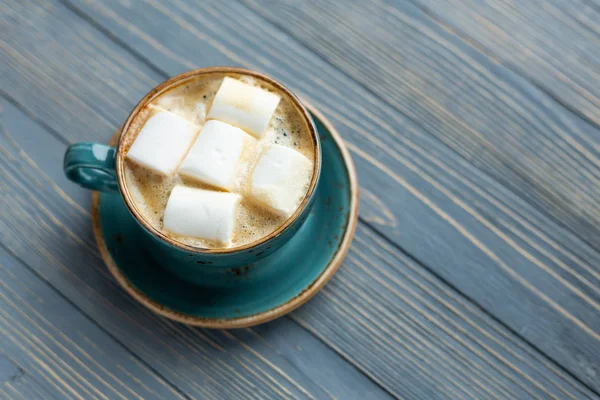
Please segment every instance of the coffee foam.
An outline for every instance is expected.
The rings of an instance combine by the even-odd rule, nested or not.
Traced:
[[[222,244],[195,238],[177,236],[163,231],[163,215],[171,191],[178,183],[186,186],[214,190],[220,190],[176,174],[171,177],[162,177],[126,159],[124,169],[127,186],[136,205],[146,221],[154,228],[183,243],[200,248],[223,248]],[[287,146],[301,153],[310,160],[314,160],[314,150],[311,138],[301,116],[288,96],[283,96],[268,126],[264,137],[258,141],[253,152],[246,148],[241,156],[236,183],[238,192],[247,193],[251,173],[264,147],[271,143]],[[225,74],[216,75],[182,85],[163,94],[140,112],[132,122],[121,144],[126,152],[148,118],[158,110],[163,109],[179,115],[199,125],[204,124],[208,110]],[[280,217],[245,196],[240,205],[238,216],[230,247],[238,247],[258,240],[272,233],[285,223],[286,218]],[[274,88],[250,76],[230,74],[227,75],[253,85],[277,92]]]

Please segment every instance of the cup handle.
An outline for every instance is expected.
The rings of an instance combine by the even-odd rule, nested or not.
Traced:
[[[114,192],[118,191],[118,183],[116,178],[115,165],[116,149],[110,146],[96,143],[83,142],[70,145],[65,153],[63,166],[64,172],[67,178],[85,188],[93,190],[97,190],[105,192]]]

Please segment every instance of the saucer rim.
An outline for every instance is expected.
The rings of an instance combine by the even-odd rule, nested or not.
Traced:
[[[350,212],[342,240],[332,260],[318,277],[294,297],[286,302],[275,307],[252,315],[230,318],[210,318],[195,316],[173,310],[153,300],[134,286],[124,275],[114,261],[107,248],[101,226],[99,204],[101,194],[95,190],[92,194],[92,219],[94,235],[102,258],[108,269],[123,289],[139,302],[154,312],[160,315],[184,324],[206,328],[221,329],[242,328],[261,324],[278,318],[290,312],[304,304],[317,293],[330,280],[341,264],[346,255],[353,238],[358,218],[358,186],[355,168],[349,152],[339,133],[324,115],[313,106],[305,101],[302,101],[303,105],[323,124],[340,150],[349,179],[350,193]],[[116,135],[110,141],[112,142],[116,139]]]

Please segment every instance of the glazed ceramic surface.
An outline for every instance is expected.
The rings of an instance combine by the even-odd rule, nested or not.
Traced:
[[[283,314],[302,304],[318,291],[337,269],[350,243],[357,216],[357,190],[354,170],[350,159],[338,135],[328,123],[313,111],[313,117],[321,139],[323,158],[321,177],[314,198],[314,204],[297,233],[278,251],[260,261],[233,268],[217,268],[191,256],[182,259],[157,257],[154,251],[155,243],[148,235],[139,234],[142,229],[130,213],[118,193],[94,193],[94,219],[97,238],[107,264],[120,283],[136,298],[155,311],[182,322],[209,327],[241,327],[267,321]],[[199,276],[209,280],[205,285],[199,277],[194,284],[184,280],[169,271],[187,268],[196,272]],[[222,283],[216,288],[211,279],[216,279]],[[180,263],[175,267],[167,264]]]
[[[216,288],[235,286],[227,277],[235,269],[244,268],[265,258],[285,245],[298,231],[310,213],[319,179],[321,167],[321,149],[319,136],[309,113],[299,99],[281,83],[265,75],[245,69],[230,67],[211,67],[192,70],[178,75],[162,83],[154,88],[137,104],[119,131],[123,133],[109,145],[93,143],[77,143],[69,146],[65,154],[63,166],[65,174],[69,179],[86,188],[110,193],[118,191],[122,197],[125,205],[141,228],[137,234],[146,238],[138,238],[140,242],[148,242],[145,246],[155,259],[161,259],[161,265],[183,279],[195,284]],[[191,246],[175,240],[151,225],[144,219],[133,199],[125,181],[123,164],[126,156],[127,148],[121,143],[132,122],[139,112],[165,93],[189,82],[224,74],[249,76],[266,83],[288,98],[302,118],[303,123],[310,135],[314,150],[313,171],[306,194],[295,212],[279,227],[273,232],[254,242],[237,247],[208,249]],[[277,273],[268,269],[262,263],[255,268],[257,275]],[[116,148],[111,146],[117,144]]]

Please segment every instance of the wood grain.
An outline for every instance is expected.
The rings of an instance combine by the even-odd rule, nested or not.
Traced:
[[[128,296],[111,277],[98,254],[91,231],[91,218],[88,212],[89,194],[66,180],[63,176],[61,162],[66,146],[34,123],[10,104],[2,101],[2,130],[0,134],[0,165],[2,169],[0,176],[0,206],[4,212],[0,221],[0,241],[25,262],[40,276],[59,291],[145,363],[146,367],[158,372],[190,398],[326,398],[330,396],[347,399],[349,394],[386,399],[390,397],[331,350],[290,320],[277,321],[270,335],[263,339],[234,332],[202,330],[181,325],[159,317]],[[276,340],[285,331],[288,341],[303,343],[319,353],[328,368],[333,368],[341,375],[335,379],[323,380],[324,372],[322,366],[304,364],[301,352],[291,348],[286,357],[279,356],[276,349],[263,345],[263,340]],[[145,378],[133,369],[123,369],[132,379]],[[22,136],[16,132],[29,132]]]
[[[42,385],[35,378],[30,375],[22,375],[16,379],[0,384],[0,397],[4,399],[29,400],[30,399],[49,399],[53,398],[50,392],[44,389]]]
[[[152,0],[145,0],[145,7],[132,8],[127,4],[78,2],[77,6],[102,29],[114,32],[125,47],[169,74],[175,74],[195,65],[206,65],[208,59],[265,71],[281,80],[317,106],[332,119],[347,140],[356,162],[362,191],[373,194],[362,198],[361,211],[367,219],[385,222],[373,226],[433,271],[591,386],[599,390],[600,353],[598,308],[600,295],[599,255],[597,251],[489,177],[483,174],[396,110],[309,51],[293,39],[239,5],[216,2],[199,2],[192,5],[176,0],[168,8]],[[165,28],[159,31],[147,28],[150,21],[160,21]]]
[[[2,162],[3,174],[0,189],[11,194],[1,204],[13,217],[0,221],[0,238],[48,282],[59,289],[100,325],[190,397],[349,398],[388,398],[386,394],[336,357],[312,336],[298,327],[292,320],[313,333],[397,398],[596,398],[594,394],[416,263],[398,251],[370,229],[362,225],[345,264],[324,292],[291,316],[256,328],[228,332],[200,330],[179,325],[157,317],[128,297],[108,275],[91,243],[89,217],[81,212],[88,199],[79,204],[75,195],[82,192],[61,177],[59,143],[9,105],[3,104],[6,128],[0,143],[5,154],[15,154],[10,163]],[[16,127],[31,132],[34,142],[14,134]],[[54,182],[55,186],[48,188],[46,182]],[[69,211],[73,214],[61,214],[58,210]]]
[[[597,342],[588,337],[587,324],[594,324],[596,287],[590,261],[599,255],[432,139],[401,115],[286,36],[239,5],[215,3],[190,6],[178,1],[170,10],[155,2],[130,10],[131,3],[96,3],[77,4],[97,19],[92,21],[78,9],[74,11],[93,24],[100,24],[97,31],[68,13],[58,2],[43,6],[25,3],[29,19],[41,19],[28,25],[14,13],[19,38],[31,35],[48,41],[31,53],[26,45],[29,39],[17,39],[3,55],[2,86],[34,119],[60,112],[67,114],[42,120],[60,138],[106,140],[117,124],[90,110],[79,93],[56,83],[75,79],[90,104],[98,100],[106,115],[118,115],[123,104],[135,103],[140,82],[158,80],[204,62],[237,64],[270,72],[313,101],[336,122],[352,148],[366,193],[363,211],[368,221],[406,248],[509,325],[564,364],[585,380],[592,380],[597,359],[585,359],[596,350]],[[294,394],[363,393],[377,389],[337,363],[354,388],[343,389],[339,383],[325,378],[330,368],[314,368],[338,362],[330,356],[325,363],[305,364],[312,353],[328,352],[309,336],[298,336],[316,346],[304,354],[282,345],[291,355],[284,357],[265,344],[266,355],[257,356],[253,345],[281,341],[281,327],[261,333],[251,343],[239,344],[226,333],[194,330],[155,319],[116,288],[97,258],[88,229],[87,194],[62,180],[58,161],[61,151],[39,154],[41,134],[17,140],[27,156],[10,173],[44,182],[26,160],[52,171],[56,186],[28,185],[15,191],[9,202],[14,213],[3,224],[17,235],[1,237],[8,247],[165,377],[191,395],[241,394],[242,386],[252,381],[258,393]],[[595,395],[496,322],[478,332],[500,346],[500,350],[482,346],[471,336],[451,336],[445,343],[434,334],[420,335],[413,321],[436,321],[443,317],[418,315],[381,297],[361,301],[359,311],[346,312],[357,295],[352,289],[342,304],[326,292],[319,299],[329,299],[311,311],[312,302],[302,309],[298,322],[304,324],[306,312],[323,322],[306,327],[394,395],[446,397],[487,395],[498,397],[591,397]],[[68,67],[45,68],[45,64],[58,63],[53,48],[60,48],[66,61],[86,64],[97,48],[107,53],[104,67],[120,69],[120,88],[97,95],[100,78],[110,72]],[[398,292],[388,281],[367,275],[368,261],[362,261],[335,292],[372,285],[368,292]],[[481,319],[492,320],[420,266],[426,277],[450,292]],[[362,309],[380,312],[385,323],[391,313],[405,319],[370,327],[373,318]],[[377,355],[356,343],[367,333],[380,345]],[[240,19],[217,25],[211,21],[226,12]],[[514,369],[511,352],[516,345],[523,364]],[[102,38],[99,31],[112,32],[122,47]],[[358,318],[364,319],[351,338],[346,328]],[[28,253],[26,243],[54,243]],[[256,368],[268,372],[254,380],[246,374]],[[482,370],[460,371],[469,365],[488,366]],[[381,244],[366,242],[362,255]],[[161,30],[145,31],[160,20]],[[572,318],[584,321],[583,326],[572,325]],[[557,294],[551,303],[546,301],[547,293]],[[136,48],[135,57],[122,48]],[[48,29],[59,42],[43,34]],[[403,367],[396,374],[388,365]],[[498,208],[493,218],[485,213]],[[139,61],[152,60],[152,67]],[[451,314],[449,321],[462,320]],[[71,21],[68,30],[61,23]],[[536,275],[535,286],[528,279]]]
[[[600,78],[600,28],[598,24],[600,17],[600,7],[586,0],[578,0],[566,2],[560,0],[519,2],[499,1],[441,1],[417,0],[413,2],[438,21],[477,48],[531,80],[575,112],[583,115],[596,124],[600,125],[600,88],[595,84]],[[401,6],[401,2],[391,1],[396,6]]]
[[[0,334],[2,338],[0,345],[0,386],[8,396],[18,398],[17,392],[27,398],[73,398],[160,399],[164,398],[185,399],[182,395],[140,361],[126,349],[89,320],[57,293],[16,260],[5,250],[0,247]]]
[[[316,1],[310,2],[273,2],[258,0],[244,1],[279,27],[299,39],[309,48],[359,82],[487,174],[572,230],[600,250],[600,128],[574,114],[536,85],[464,40],[408,2],[394,2],[394,6],[382,0],[339,2]],[[568,35],[552,54],[573,64],[584,65],[581,59],[561,51],[562,46],[600,49],[599,42],[588,35],[570,41],[569,30],[555,23],[552,30]],[[554,76],[553,82],[561,82],[560,87],[570,85],[571,91],[593,89],[589,82],[598,81],[598,69],[587,65],[571,71],[572,76],[582,69],[579,83],[586,82],[585,89],[580,84]],[[513,29],[509,23],[502,24],[514,39],[504,47],[510,48],[514,58],[527,59],[511,49],[520,48],[521,54],[528,51],[517,43],[523,30],[536,29],[534,23],[519,21],[520,29]],[[469,24],[481,10],[492,7],[490,2],[476,7],[466,3],[457,10],[453,5],[444,7],[445,15],[461,14]],[[551,56],[537,56],[527,64],[528,75],[543,76],[544,64],[537,59],[550,60]],[[486,25],[487,34],[503,40],[492,26]],[[541,7],[522,5],[536,15]],[[555,43],[550,35],[545,35],[549,43]],[[470,13],[461,13],[466,8],[472,8]]]
[[[337,335],[334,345],[347,354],[356,354],[357,361],[369,367],[373,379],[395,389],[394,394],[402,398],[437,398],[442,390],[448,398],[582,398],[593,394],[572,388],[569,377],[504,329],[480,310],[423,269],[421,265],[412,260],[367,227],[360,225],[355,242],[344,268],[313,302],[293,315],[294,320],[324,340]],[[419,382],[430,382],[425,387]]]

